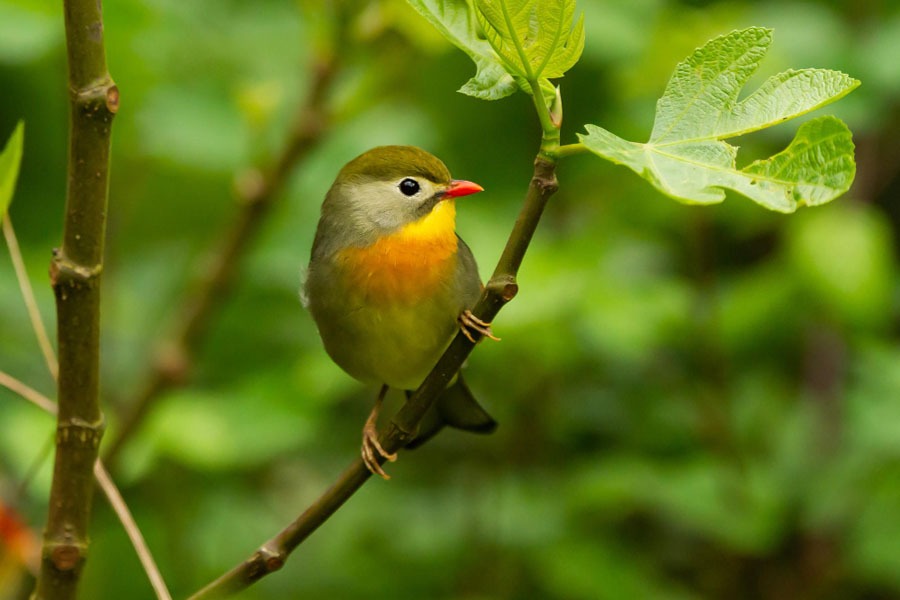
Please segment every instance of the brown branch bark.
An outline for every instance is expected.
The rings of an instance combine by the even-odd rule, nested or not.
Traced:
[[[211,254],[213,260],[205,275],[185,302],[176,318],[176,325],[170,339],[162,343],[148,374],[135,397],[126,404],[126,410],[105,449],[105,460],[113,468],[122,448],[139,428],[156,399],[169,390],[182,385],[190,379],[193,358],[207,331],[210,322],[224,302],[239,273],[240,261],[257,237],[296,164],[305,158],[321,140],[329,122],[327,106],[329,90],[339,67],[335,53],[324,53],[313,67],[314,78],[307,98],[299,107],[287,140],[281,152],[268,168],[252,170],[237,188],[237,203],[241,208],[217,247]]]
[[[292,551],[340,508],[372,475],[359,457],[343,471],[334,484],[293,522],[254,552],[251,556],[193,595],[189,600],[205,600],[227,596],[246,588],[263,577],[282,568]],[[516,280],[517,273],[547,202],[557,189],[554,161],[539,156],[535,161],[534,173],[522,208],[494,272],[473,311],[476,316],[486,321],[492,321],[501,308],[515,296],[518,290]],[[415,435],[419,423],[440,392],[444,390],[451,379],[474,348],[474,344],[461,333],[456,336],[431,372],[413,395],[394,417],[378,440],[388,453],[398,451]]]
[[[55,461],[47,524],[44,533],[41,567],[33,599],[74,599],[88,548],[88,525],[94,492],[93,471],[104,426],[99,401],[99,355],[100,287],[107,211],[110,138],[112,119],[118,108],[119,93],[107,70],[100,1],[95,0],[66,0],[64,4],[70,102],[70,124],[67,191],[63,246],[55,251],[50,271],[57,307],[59,359],[58,408]]]

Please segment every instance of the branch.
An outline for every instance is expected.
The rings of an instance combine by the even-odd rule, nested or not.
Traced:
[[[359,457],[344,471],[327,491],[292,523],[276,536],[265,543],[247,559],[193,595],[189,600],[204,600],[223,597],[244,589],[263,577],[281,568],[293,550],[340,508],[372,475]],[[556,162],[540,156],[535,160],[534,173],[522,208],[494,272],[473,311],[476,316],[486,321],[492,321],[501,308],[515,296],[518,290],[516,280],[517,273],[548,200],[557,190],[555,171]],[[397,451],[415,436],[419,422],[474,348],[474,344],[460,333],[454,339],[431,372],[411,397],[393,418],[378,440],[388,453]],[[384,458],[377,454],[378,461],[383,463]]]
[[[94,490],[92,472],[104,426],[99,403],[99,355],[100,285],[107,210],[110,137],[112,120],[118,108],[119,93],[107,70],[100,2],[93,0],[64,0],[70,98],[70,125],[66,211],[62,248],[55,251],[50,270],[57,308],[59,361],[58,408],[55,464],[42,552],[42,564],[34,596],[35,600],[74,598],[88,549],[88,527]]]
[[[267,169],[255,169],[245,177],[237,189],[237,203],[242,207],[217,249],[211,253],[213,262],[191,296],[184,302],[171,338],[162,344],[150,371],[135,398],[127,403],[127,412],[120,419],[112,437],[106,445],[105,458],[113,466],[122,448],[139,428],[155,400],[168,390],[184,384],[190,378],[191,364],[211,320],[226,298],[239,272],[240,260],[255,240],[294,167],[314,149],[322,139],[329,120],[327,108],[328,94],[338,69],[337,55],[326,51],[314,67],[314,78],[307,100],[300,105],[284,149]]]

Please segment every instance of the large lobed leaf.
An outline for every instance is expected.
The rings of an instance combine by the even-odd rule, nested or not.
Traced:
[[[23,148],[24,130],[24,123],[20,120],[0,154],[0,220],[4,216],[12,200],[19,171]]]
[[[584,47],[583,15],[573,24],[576,0],[408,0],[409,4],[429,21],[447,39],[471,57],[476,66],[476,74],[458,91],[472,96],[488,100],[494,100],[510,95],[520,88],[531,94],[530,81],[537,81],[553,95],[553,89],[545,80],[563,76],[579,59]]]
[[[562,77],[579,59],[584,47],[584,32],[583,13],[573,27],[576,0],[475,0],[476,14],[488,41],[510,72],[530,81]]]
[[[588,124],[586,135],[580,135],[581,142],[595,154],[631,168],[665,194],[684,202],[705,204],[723,201],[726,189],[734,190],[773,210],[792,213],[798,206],[823,204],[845,193],[855,177],[851,132],[835,117],[824,117],[804,123],[789,146],[779,154],[741,169],[736,169],[737,148],[722,140],[758,130],[804,114],[846,95],[860,83],[840,72],[820,69],[790,70],[771,77],[757,90],[739,102],[738,96],[773,41],[771,30],[753,27],[713,39],[679,64],[657,106],[655,123],[649,141],[644,144],[627,141],[599,127]]]

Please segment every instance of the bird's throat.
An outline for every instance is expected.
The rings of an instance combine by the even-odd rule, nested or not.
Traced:
[[[429,214],[378,240],[369,246],[360,248],[352,247],[341,251],[337,257],[351,285],[351,293],[363,294],[368,302],[409,305],[417,303],[435,292],[435,288],[451,276],[451,269],[455,268],[458,242],[455,232],[455,206],[452,200],[445,200],[438,203]]]

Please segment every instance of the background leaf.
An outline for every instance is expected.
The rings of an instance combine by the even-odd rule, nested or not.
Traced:
[[[12,200],[16,185],[22,156],[24,137],[24,122],[20,120],[6,143],[3,150],[0,154],[0,219],[4,216]]]

